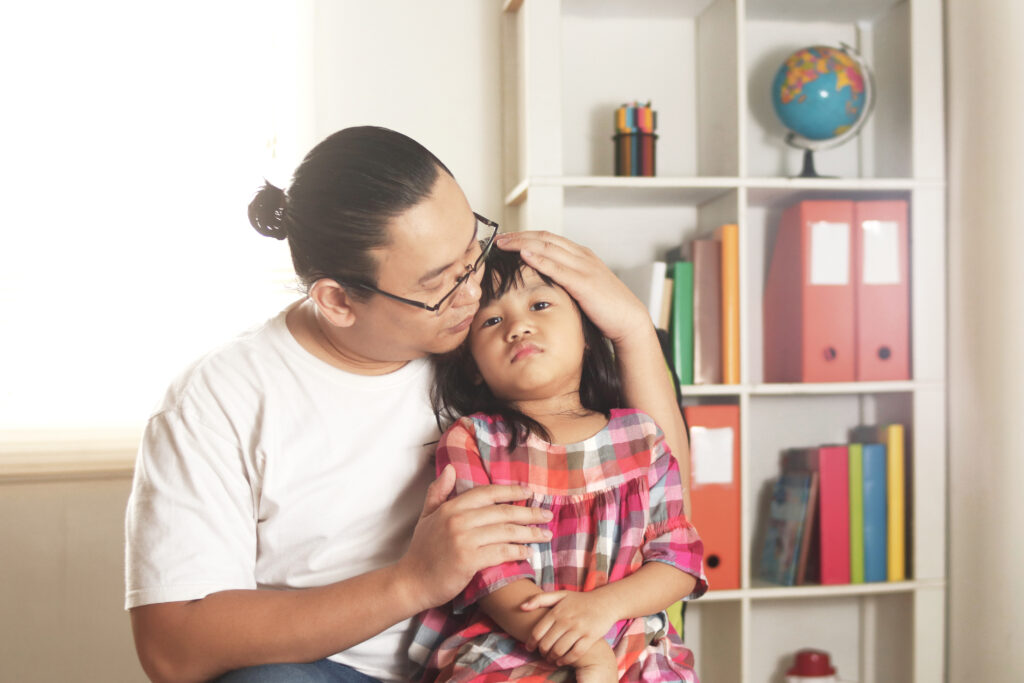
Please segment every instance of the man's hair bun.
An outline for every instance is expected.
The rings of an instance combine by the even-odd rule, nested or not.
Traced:
[[[266,181],[256,193],[248,208],[248,216],[251,224],[259,234],[283,241],[287,236],[287,229],[284,224],[284,218],[286,203],[286,196],[283,190]]]

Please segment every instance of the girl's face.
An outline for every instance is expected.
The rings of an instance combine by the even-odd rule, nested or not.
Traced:
[[[581,317],[574,301],[560,286],[547,284],[532,268],[523,267],[523,282],[477,311],[470,328],[469,348],[482,378],[497,398],[510,401],[547,399],[579,392],[585,344]]]

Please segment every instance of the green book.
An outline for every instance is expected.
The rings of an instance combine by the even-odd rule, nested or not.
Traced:
[[[850,443],[848,449],[850,522],[850,558],[851,564],[850,579],[853,584],[864,583],[865,575],[864,549],[863,468],[863,444]]]
[[[671,339],[674,365],[680,385],[693,385],[694,335],[693,306],[693,291],[694,285],[693,262],[678,261],[671,264],[673,284],[671,320]]]

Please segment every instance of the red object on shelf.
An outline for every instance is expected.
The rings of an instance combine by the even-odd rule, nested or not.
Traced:
[[[832,676],[836,675],[836,669],[830,664],[830,657],[828,653],[820,650],[806,649],[796,652],[794,664],[787,672],[787,676],[801,676],[805,677],[822,676]]]
[[[853,235],[854,202],[847,200],[805,200],[784,209],[781,217],[764,292],[764,377],[766,382],[853,382],[856,376],[855,291],[853,280]]]

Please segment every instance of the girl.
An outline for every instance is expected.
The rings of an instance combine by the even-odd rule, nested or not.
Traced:
[[[708,587],[702,572],[703,545],[684,514],[679,468],[657,425],[643,412],[615,409],[620,403],[619,381],[609,345],[568,294],[553,281],[524,265],[516,252],[494,252],[487,264],[480,305],[465,343],[455,351],[436,359],[433,404],[441,418],[454,421],[438,445],[436,469],[455,468],[457,493],[489,483],[523,484],[534,492],[527,505],[552,511],[550,543],[532,544],[530,560],[513,561],[479,572],[447,610],[439,608],[423,613],[410,654],[423,667],[425,680],[536,681],[615,681],[696,681],[691,655],[668,625],[663,609],[683,597],[698,598]]]

